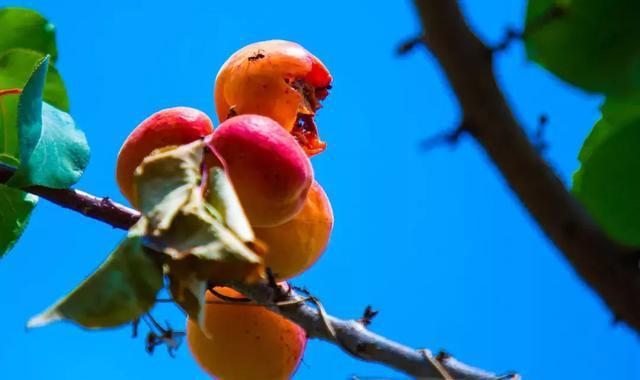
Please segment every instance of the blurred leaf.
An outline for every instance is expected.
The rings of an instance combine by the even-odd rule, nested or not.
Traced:
[[[30,9],[13,7],[9,7],[0,9],[0,53],[6,50],[14,48],[24,48],[51,55],[54,62],[57,58],[57,53],[55,37],[55,29],[54,25],[50,23],[41,15],[35,11]]]
[[[163,287],[163,278],[161,268],[144,250],[139,237],[129,236],[120,245],[98,269],[66,297],[59,301],[43,313],[32,318],[28,323],[29,328],[40,327],[55,321],[67,319],[87,328],[101,328],[118,326],[137,318],[146,312],[154,305],[157,293]]]
[[[15,187],[22,187],[32,185],[40,185],[55,188],[67,188],[77,182],[89,160],[89,148],[84,133],[78,129],[69,114],[65,113],[42,101],[43,92],[49,59],[45,57],[38,66],[25,86],[19,100],[18,117],[19,153],[20,165],[8,184]]]
[[[42,53],[23,49],[12,49],[0,54],[0,89],[23,88],[29,79],[36,66],[44,57]],[[17,159],[19,153],[17,121],[17,111],[19,95],[5,95],[0,98],[0,156],[10,156]],[[62,78],[54,66],[49,65],[44,92],[44,100],[58,108],[64,111],[68,111],[69,105],[67,94]],[[6,160],[0,157],[0,161],[11,164]]]
[[[529,59],[537,62],[562,79],[587,91],[620,95],[624,95],[640,89],[640,21],[640,0],[529,0],[526,19],[526,34],[525,45]]]
[[[148,243],[151,248],[166,255],[166,266],[173,298],[194,320],[201,320],[201,313],[206,289],[211,284],[220,284],[232,281],[251,282],[260,278],[264,270],[261,257],[251,250],[215,216],[227,214],[216,209],[211,205],[207,204],[203,196],[202,178],[200,174],[205,152],[205,145],[201,140],[186,145],[159,150],[148,156],[136,170],[135,189],[142,212],[147,224]],[[232,187],[227,189],[231,194],[235,197]],[[222,181],[216,173],[217,181]]]
[[[601,109],[603,117],[596,124],[582,147],[579,157],[581,165],[573,178],[573,192],[584,205],[597,222],[601,225],[610,236],[621,243],[629,245],[640,246],[640,156],[637,151],[640,140],[640,97],[624,99],[608,99]]]
[[[13,188],[0,184],[0,258],[11,249],[14,244],[22,234],[29,220],[30,215],[37,202],[38,198],[35,196]]]

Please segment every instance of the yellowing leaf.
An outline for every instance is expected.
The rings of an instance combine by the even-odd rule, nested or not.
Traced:
[[[253,241],[253,233],[238,201],[237,196],[224,172],[214,166],[207,174],[208,182],[204,184],[201,172],[207,151],[203,142],[197,141],[187,145],[159,150],[148,156],[136,170],[135,189],[146,227],[147,245],[165,256],[163,261],[170,283],[170,290],[175,301],[195,320],[201,320],[206,289],[211,285],[232,282],[254,282],[264,274],[263,260],[244,243]],[[207,196],[214,204],[208,203],[202,193],[208,188]],[[229,229],[230,225],[234,226],[234,233]]]
[[[136,169],[134,189],[140,210],[148,220],[151,235],[156,235],[167,229],[171,224],[173,219],[180,209],[188,200],[193,189],[198,188],[201,179],[200,172],[200,166],[203,156],[203,146],[198,142],[178,147],[161,149],[156,151],[145,159],[141,165]]]

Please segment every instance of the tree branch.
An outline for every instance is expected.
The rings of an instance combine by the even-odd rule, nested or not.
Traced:
[[[640,332],[640,281],[637,250],[622,246],[611,240],[570,193],[548,164],[544,161],[530,141],[512,113],[495,80],[492,63],[493,57],[492,51],[471,31],[460,11],[457,0],[414,0],[423,26],[424,43],[437,58],[457,96],[468,131],[477,140],[500,171],[506,181],[546,234],[555,244],[585,282],[594,289],[613,312],[616,318],[627,323],[636,330]]]
[[[430,351],[412,349],[369,331],[363,324],[355,320],[342,320],[326,314],[319,301],[312,305],[299,301],[304,298],[292,290],[284,292],[281,288],[274,289],[272,284],[266,282],[249,286],[238,285],[233,287],[259,303],[273,305],[277,301],[280,306],[270,306],[271,309],[298,324],[306,331],[308,337],[322,339],[338,346],[348,353],[360,359],[386,365],[420,379],[431,380],[442,380],[442,367],[454,380],[516,380],[520,377],[514,373],[500,376],[467,365],[442,352],[434,357]],[[140,218],[140,213],[123,205],[114,202],[107,198],[102,198],[77,190],[70,189],[64,190],[33,186],[23,190],[39,196],[65,208],[72,210],[120,229],[127,230]],[[0,163],[0,183],[5,183],[13,174],[15,169]]]
[[[127,230],[140,218],[140,214],[136,211],[114,202],[107,197],[103,198],[97,197],[79,190],[69,189],[55,189],[38,186],[33,186],[22,189],[32,194],[39,196],[65,208],[76,211],[86,216],[106,223],[116,228]],[[0,183],[6,183],[13,174],[15,169],[0,162]]]
[[[441,372],[436,363],[440,364],[452,379],[459,380],[515,380],[521,378],[515,374],[509,374],[500,376],[463,364],[447,354],[442,352],[434,356],[427,350],[417,350],[405,346],[369,331],[363,324],[356,320],[342,320],[322,313],[321,309],[306,303],[293,303],[285,306],[273,306],[269,308],[286,317],[302,327],[310,338],[318,338],[335,344],[348,353],[362,360],[380,363],[396,369],[417,378],[424,379],[443,380]],[[266,284],[233,287],[260,303],[274,304],[276,300],[282,302],[295,301],[303,297],[294,292],[286,292],[284,298],[279,296],[279,291]],[[327,324],[332,327],[327,329]]]

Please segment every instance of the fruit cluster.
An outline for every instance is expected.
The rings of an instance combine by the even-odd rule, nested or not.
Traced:
[[[290,279],[308,269],[319,257],[327,246],[333,225],[332,209],[326,194],[315,179],[309,157],[324,151],[326,144],[320,140],[314,120],[315,113],[331,87],[332,77],[323,63],[300,45],[288,41],[275,40],[251,44],[239,50],[226,61],[217,75],[214,92],[216,112],[221,123],[216,129],[205,113],[191,108],[179,107],[159,111],[142,122],[127,138],[120,151],[117,163],[117,181],[122,192],[135,208],[134,171],[147,155],[161,147],[186,144],[201,138],[224,159],[227,171],[257,238],[266,245],[265,265],[270,268],[278,280]],[[306,343],[305,332],[295,324],[262,307],[230,301],[242,295],[228,288],[217,288],[207,295],[208,302],[205,313],[206,336],[196,322],[188,321],[187,333],[190,349],[198,362],[212,377],[226,380],[289,379],[300,362]]]

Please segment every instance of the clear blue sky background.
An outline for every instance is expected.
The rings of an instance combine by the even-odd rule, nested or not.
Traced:
[[[624,326],[614,326],[611,315],[574,273],[529,217],[477,145],[467,138],[456,147],[421,152],[418,147],[421,139],[455,126],[459,119],[456,102],[435,61],[421,50],[401,59],[392,54],[399,41],[419,31],[411,2],[346,1],[303,2],[297,1],[80,1],[16,0],[11,4],[32,7],[46,15],[58,27],[59,67],[68,87],[73,117],[86,133],[92,148],[91,164],[77,187],[122,201],[114,180],[115,159],[121,143],[136,124],[156,110],[177,105],[194,106],[213,115],[212,86],[217,70],[229,55],[247,43],[278,37],[299,42],[321,58],[335,75],[334,88],[318,118],[323,138],[330,144],[325,154],[313,159],[317,177],[332,199],[337,225],[328,251],[318,264],[294,282],[312,289],[330,312],[345,318],[359,317],[367,303],[381,310],[372,330],[414,347],[443,348],[467,362],[496,371],[519,370],[526,379],[631,379],[640,377],[640,345],[636,335]],[[27,333],[24,323],[78,283],[100,263],[124,233],[41,201],[22,240],[0,263],[1,378],[12,379],[206,379],[184,345],[173,360],[161,350],[151,357],[145,353],[143,339],[131,340],[129,328],[89,333],[65,322]],[[541,112],[551,117],[546,137],[550,147],[545,156],[567,182],[577,167],[577,150],[597,117],[600,99],[568,87],[525,59],[522,47],[518,43],[496,60],[497,76],[522,123],[532,131]],[[346,379],[353,375],[405,379],[403,375],[383,367],[354,360],[334,346],[312,340],[295,379]],[[507,25],[521,26],[525,1],[467,0],[462,3],[473,27],[488,41],[497,41]],[[180,328],[185,319],[172,307],[162,306],[154,314]]]

